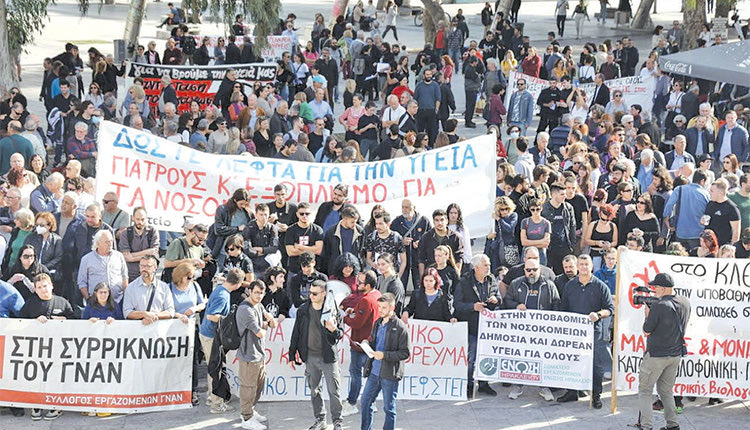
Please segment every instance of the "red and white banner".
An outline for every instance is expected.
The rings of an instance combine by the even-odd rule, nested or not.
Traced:
[[[129,413],[191,408],[191,387],[194,338],[194,328],[192,319],[187,325],[178,320],[161,321],[145,326],[139,321],[116,321],[110,324],[103,322],[50,320],[43,324],[34,319],[0,319],[0,405],[4,406],[96,412]]]
[[[465,400],[466,394],[468,355],[466,322],[452,323],[410,319],[409,327],[411,354],[405,365],[404,376],[399,385],[398,398],[412,400]],[[266,340],[266,382],[260,401],[288,401],[305,400],[309,398],[310,391],[306,383],[304,365],[292,370],[289,364],[288,348],[295,320],[286,318],[276,329],[269,329]],[[350,353],[349,338],[350,328],[346,325],[344,336],[339,344],[339,361],[341,376],[340,394],[343,400],[348,395]],[[239,365],[234,350],[227,355],[227,376],[234,395],[239,395]],[[327,393],[324,387],[323,392],[327,399]]]
[[[202,66],[186,65],[176,66],[130,63],[127,78],[127,87],[131,85],[134,78],[139,77],[144,80],[143,88],[152,111],[156,115],[158,108],[159,97],[162,89],[161,77],[166,75],[170,77],[178,99],[178,112],[189,111],[191,101],[197,101],[203,109],[207,105],[212,104],[213,100],[228,69],[232,68],[236,71],[237,79],[243,82],[274,82],[276,74],[276,65],[261,63],[212,66]]]
[[[681,361],[674,390],[675,395],[750,400],[750,259],[713,259],[660,255],[626,250],[621,252],[619,262],[618,305],[616,311],[618,322],[618,331],[615,335],[615,346],[617,354],[616,385],[618,390],[637,391],[639,367],[646,349],[647,339],[643,332],[644,312],[641,305],[634,305],[632,300],[634,288],[647,285],[657,273],[669,273],[675,280],[674,295],[687,297],[691,304],[691,314],[685,336],[688,353]]]

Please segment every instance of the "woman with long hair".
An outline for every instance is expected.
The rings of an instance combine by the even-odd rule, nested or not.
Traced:
[[[433,250],[435,263],[433,267],[437,270],[440,276],[443,287],[446,292],[452,296],[460,280],[460,273],[451,249],[448,245],[439,245]]]
[[[470,264],[472,255],[471,250],[471,237],[469,229],[464,223],[461,207],[456,203],[452,203],[447,206],[446,212],[448,216],[448,228],[462,237],[463,247],[463,260],[466,265]]]
[[[447,55],[443,55],[441,58],[442,69],[440,73],[442,73],[444,82],[450,84],[455,71],[455,65],[451,57]]]
[[[379,255],[376,262],[377,270],[379,274],[376,288],[382,292],[388,292],[393,294],[396,299],[395,315],[401,315],[404,306],[405,296],[405,289],[395,269],[395,257],[389,253],[384,253]]]
[[[53,282],[58,282],[62,280],[62,274],[63,248],[62,239],[57,233],[53,233],[57,230],[57,224],[55,216],[49,212],[39,212],[35,217],[35,230],[26,239],[24,244],[33,246],[39,255],[38,262],[46,267],[51,272],[52,276]],[[44,249],[44,252],[38,252]]]
[[[590,252],[594,265],[594,270],[598,270],[601,266],[603,254],[610,248],[616,248],[618,241],[618,230],[617,226],[612,220],[616,217],[617,213],[616,209],[611,204],[601,204],[598,209],[598,220],[590,223],[584,235],[583,244],[590,247]]]
[[[46,161],[42,156],[38,154],[34,154],[31,159],[29,163],[30,169],[36,176],[40,184],[43,184],[49,175],[50,173],[47,167]]]
[[[706,229],[700,234],[699,241],[699,246],[690,250],[688,255],[706,258],[715,258],[719,250],[719,245],[717,236],[711,229]]]
[[[88,320],[91,322],[97,322],[104,319],[107,324],[111,324],[114,320],[123,320],[124,318],[119,305],[114,300],[111,294],[109,286],[106,282],[99,282],[94,288],[94,293],[90,296],[86,306],[83,311],[81,318],[83,320]]]
[[[100,108],[104,101],[104,95],[102,92],[100,85],[96,82],[92,82],[89,88],[89,92],[85,97],[84,101],[91,101],[95,108]]]
[[[457,320],[453,315],[454,310],[451,296],[442,289],[442,280],[436,268],[426,268],[421,279],[421,288],[417,288],[412,295],[408,304],[401,315],[402,321],[408,324],[408,318],[411,317],[415,319],[435,321],[456,322]]]
[[[215,237],[215,241],[212,252],[215,258],[218,258],[224,248],[224,243],[227,238],[236,234],[241,234],[253,218],[252,210],[250,204],[251,199],[250,194],[245,188],[237,188],[225,204],[220,205],[217,209],[215,217],[215,222],[212,228]]]
[[[265,157],[269,158],[273,156],[275,152],[272,142],[272,135],[269,128],[269,118],[265,116],[260,116],[256,122],[256,129],[253,135],[253,141],[255,144],[257,153],[261,157]]]
[[[739,177],[743,176],[743,173],[739,165],[739,161],[736,155],[732,153],[725,156],[722,160],[722,169],[721,174],[727,173],[731,173],[736,175]]]
[[[20,293],[26,302],[35,295],[35,288],[33,282],[35,276],[42,273],[50,274],[48,269],[38,261],[36,252],[33,246],[28,244],[22,246],[19,250],[16,258],[14,261],[13,266],[6,270],[6,276],[4,276],[4,280],[15,287]]]
[[[644,238],[644,250],[648,252],[652,252],[660,235],[660,223],[654,211],[650,193],[644,193],[638,197],[636,204],[636,209],[628,213],[626,216],[624,224],[621,229],[620,238],[620,243],[624,243],[630,233]]]

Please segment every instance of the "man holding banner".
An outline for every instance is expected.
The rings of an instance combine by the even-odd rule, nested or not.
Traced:
[[[656,301],[643,307],[645,313],[644,332],[648,337],[646,351],[640,366],[639,379],[639,403],[640,427],[645,430],[651,430],[653,423],[652,395],[655,384],[664,408],[664,413],[667,425],[661,430],[670,430],[679,429],[675,404],[673,396],[673,389],[681,359],[686,353],[684,336],[691,311],[689,299],[683,296],[675,296],[673,292],[674,282],[669,273],[659,273],[649,283],[655,290]]]
[[[591,257],[587,254],[583,254],[578,257],[578,276],[567,283],[563,295],[560,310],[587,315],[594,324],[594,364],[592,398],[592,406],[596,409],[602,409],[600,397],[602,391],[603,369],[600,364],[599,354],[608,354],[607,344],[603,339],[603,334],[601,320],[611,316],[614,311],[614,306],[610,291],[604,282],[593,276],[593,263]],[[578,391],[568,389],[567,393],[557,399],[558,402],[569,402],[578,400]]]

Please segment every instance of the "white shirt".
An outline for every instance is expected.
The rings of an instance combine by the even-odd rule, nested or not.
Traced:
[[[381,117],[381,121],[398,121],[402,117],[405,112],[406,114],[406,110],[403,106],[399,105],[396,109],[392,109],[390,106],[385,109]]]
[[[731,129],[725,126],[725,132],[723,136],[723,141],[722,139],[720,150],[719,159],[723,161],[724,157],[732,153],[731,148],[731,142],[732,132],[734,128]]]

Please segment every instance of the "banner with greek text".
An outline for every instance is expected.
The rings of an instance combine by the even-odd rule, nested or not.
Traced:
[[[364,215],[368,215],[373,205],[381,204],[394,216],[400,213],[400,201],[406,197],[410,198],[420,213],[426,214],[455,202],[462,208],[464,222],[473,237],[486,236],[492,229],[492,212],[495,195],[495,144],[493,135],[485,135],[442,148],[395,159],[365,163],[309,163],[257,157],[208,154],[152,135],[109,122],[102,122],[98,137],[97,182],[96,195],[100,200],[107,191],[117,192],[123,208],[145,207],[149,214],[149,222],[164,231],[181,231],[185,216],[198,222],[213,223],[216,208],[229,199],[236,188],[245,188],[250,192],[252,204],[273,202],[273,187],[281,182],[289,190],[287,198],[294,203],[307,202],[315,207],[331,198],[333,186],[342,183],[349,186],[348,200]]]
[[[653,103],[653,93],[654,91],[653,80],[649,80],[645,81],[641,76],[631,76],[622,78],[604,81],[604,84],[610,89],[610,95],[616,90],[622,91],[623,95],[622,101],[629,107],[634,104],[640,104],[644,111],[651,111]],[[509,86],[506,94],[505,103],[506,107],[509,106],[511,93],[517,91],[516,84],[517,80],[522,79],[526,81],[526,90],[530,92],[534,99],[535,103],[543,89],[550,87],[547,80],[534,77],[514,71],[510,71],[509,78]],[[595,83],[585,83],[578,86],[586,93],[587,104],[590,104],[593,99],[595,88]],[[540,111],[540,106],[535,104],[534,112],[537,116]]]
[[[724,259],[671,256],[623,250],[618,263],[619,277],[617,296],[618,331],[615,335],[617,358],[616,386],[618,390],[637,391],[639,367],[647,345],[647,339],[642,330],[645,317],[643,306],[633,304],[633,290],[639,286],[647,286],[657,273],[669,273],[675,281],[674,295],[689,298],[691,306],[691,313],[685,336],[688,355],[681,359],[674,391],[675,395],[749,400],[750,393],[750,259]]]
[[[141,77],[144,81],[143,87],[149,102],[152,112],[156,113],[158,109],[158,102],[162,87],[160,78],[165,75],[170,77],[178,99],[178,112],[188,111],[193,100],[197,101],[203,109],[206,105],[211,104],[227,71],[230,67],[236,71],[238,80],[245,82],[273,82],[276,75],[276,65],[259,63],[255,64],[242,64],[214,66],[200,66],[188,65],[176,66],[130,63],[127,78],[127,86],[131,86],[133,77]],[[246,93],[250,90],[246,89]]]
[[[466,394],[468,354],[467,347],[467,327],[465,322],[455,323],[439,322],[410,319],[409,327],[411,354],[405,365],[404,376],[399,385],[398,398],[410,400],[466,400]],[[304,364],[293,370],[289,364],[288,348],[294,324],[294,319],[286,319],[275,329],[269,329],[266,340],[266,382],[261,401],[286,401],[305,400],[309,398],[310,392],[305,379]],[[338,359],[341,375],[340,393],[342,400],[348,395],[350,353],[349,338],[350,328],[346,325],[344,336],[339,343],[339,354]],[[234,351],[227,355],[227,374],[233,394],[239,395],[239,364]],[[323,385],[323,394],[327,399],[327,391]]]
[[[494,381],[523,385],[529,385],[584,390],[592,388],[594,342],[593,337],[593,325],[587,315],[562,312],[530,310],[505,310],[501,311],[485,311],[480,314],[475,372],[477,380]]]
[[[187,325],[178,320],[161,321],[145,326],[139,321],[116,321],[112,323],[64,320],[50,320],[43,324],[34,319],[0,319],[0,405],[5,406],[97,412],[130,413],[191,408],[191,387],[194,338],[194,328],[192,320]]]

